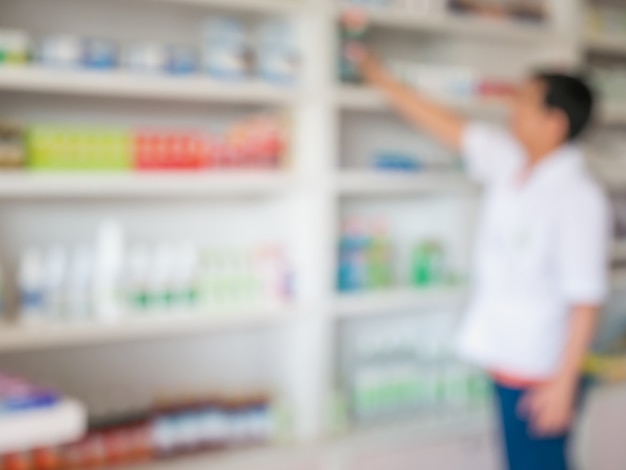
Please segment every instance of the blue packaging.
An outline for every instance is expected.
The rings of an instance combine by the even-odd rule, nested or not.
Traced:
[[[291,85],[295,83],[297,79],[299,64],[299,55],[297,50],[295,36],[291,25],[285,21],[277,21],[275,20],[262,23],[258,30],[256,53],[256,71],[259,77],[267,81],[281,85]]]
[[[196,73],[198,70],[198,59],[197,52],[191,47],[185,46],[171,45],[166,48],[165,72],[172,75],[190,75]]]
[[[375,169],[388,171],[411,172],[416,172],[423,169],[423,164],[413,157],[408,155],[393,153],[380,153],[374,157],[373,166]]]
[[[82,57],[81,62],[82,66],[89,69],[104,70],[110,70],[119,67],[119,47],[114,41],[105,39],[95,38],[85,38],[82,42]]]
[[[222,17],[209,20],[205,25],[202,53],[202,61],[204,70],[214,78],[231,81],[238,81],[246,78],[249,74],[248,45],[248,38],[243,23],[233,18]]]

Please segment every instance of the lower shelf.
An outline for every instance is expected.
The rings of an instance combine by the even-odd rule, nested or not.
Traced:
[[[131,318],[112,323],[46,324],[22,326],[7,325],[0,327],[0,352],[15,352],[65,347],[106,344],[131,341],[164,338],[175,336],[199,334],[234,329],[262,327],[278,324],[292,313],[288,306],[278,308],[254,309],[236,311],[216,312],[210,315],[192,314],[143,318]]]
[[[338,316],[343,317],[368,316],[378,314],[399,313],[403,310],[408,310],[427,307],[451,307],[461,306],[467,297],[468,291],[466,287],[454,287],[419,289],[407,287],[363,293],[345,294],[338,297],[335,304],[335,311]]]
[[[79,439],[85,431],[86,423],[86,412],[80,404],[74,401],[65,401],[54,407],[43,410],[37,410],[0,417],[0,454],[17,452],[36,448],[61,445]]]

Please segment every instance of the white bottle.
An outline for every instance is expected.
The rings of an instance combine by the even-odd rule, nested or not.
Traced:
[[[197,294],[198,262],[198,250],[191,242],[181,242],[176,246],[174,256],[174,262],[172,276],[172,291],[174,304],[173,307],[176,312],[185,313],[191,313],[197,306],[196,298]]]
[[[145,314],[148,308],[148,286],[150,270],[150,255],[148,247],[143,245],[139,245],[130,250],[127,268],[125,275],[126,286],[125,287],[125,297],[131,311],[136,314]]]
[[[54,246],[47,251],[46,255],[44,273],[44,296],[47,312],[51,319],[58,321],[67,316],[67,303],[65,286],[68,274],[68,258],[67,251],[61,246]]]
[[[23,255],[20,261],[19,274],[20,306],[20,321],[27,323],[37,323],[45,321],[46,317],[46,313],[44,303],[44,273],[43,262],[41,254],[36,250],[30,249]]]
[[[94,276],[94,305],[96,317],[101,321],[108,322],[114,322],[119,320],[123,314],[119,300],[119,286],[124,253],[124,239],[122,227],[115,219],[103,222],[98,230],[95,255]]]
[[[93,268],[93,252],[86,246],[76,247],[71,256],[66,285],[66,294],[68,315],[72,321],[85,321],[92,313],[91,295],[93,288],[92,284]]]

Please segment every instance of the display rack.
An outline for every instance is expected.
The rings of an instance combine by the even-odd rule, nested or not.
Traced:
[[[232,309],[221,312],[182,314],[171,316],[156,316],[144,318],[138,315],[128,316],[124,319],[109,323],[98,322],[66,323],[34,325],[10,325],[0,326],[0,353],[33,351],[82,346],[93,346],[163,338],[171,338],[239,330],[261,328],[286,322],[295,312],[289,307],[282,308],[250,309]]]
[[[15,92],[72,95],[84,95],[94,97],[110,97],[175,101],[190,101],[199,103],[268,104],[282,104],[294,101],[297,95],[296,91],[283,87],[278,87],[262,82],[245,82],[238,84],[227,84],[204,77],[163,77],[117,72],[92,72],[44,69],[32,66],[0,68],[0,90]]]
[[[403,11],[388,12],[382,8],[368,10],[368,21],[374,27],[397,29],[436,35],[444,35],[462,38],[475,38],[527,44],[533,46],[543,43],[561,39],[557,34],[544,25],[522,24],[506,20],[492,19],[483,19],[472,17],[462,17],[449,13],[422,14]],[[340,13],[346,9],[340,9]]]
[[[151,172],[96,174],[91,173],[71,172],[36,173],[15,171],[0,173],[0,198],[9,200],[35,198],[110,198],[114,199],[133,198],[162,198],[217,197],[248,197],[280,194],[289,190],[294,184],[294,178],[288,174],[271,171],[248,172],[242,171],[229,171],[177,173]]]
[[[626,55],[626,35],[617,35],[593,33],[589,33],[585,39],[585,43],[588,50],[593,52],[615,54],[622,55]]]

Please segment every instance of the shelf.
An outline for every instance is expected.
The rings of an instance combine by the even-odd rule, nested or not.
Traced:
[[[344,195],[411,195],[423,193],[442,192],[478,192],[479,187],[473,183],[461,173],[426,171],[419,173],[404,173],[388,171],[346,171],[340,177],[338,188],[340,193]]]
[[[277,193],[287,189],[291,185],[292,179],[288,174],[276,172],[199,172],[179,173],[175,172],[115,173],[64,172],[36,173],[15,171],[17,172],[0,172],[0,199],[90,197],[112,198],[143,197],[201,197],[254,196]]]
[[[214,8],[221,8],[236,11],[270,13],[284,13],[301,9],[305,0],[143,0],[147,1],[175,4],[176,5],[184,5]]]
[[[552,31],[548,27],[538,24],[524,23],[511,20],[504,20],[456,15],[452,13],[446,13],[427,15],[412,14],[401,10],[394,11],[390,9],[373,9],[365,9],[370,25],[374,27],[404,30],[423,33],[489,40],[496,40],[531,45],[545,44],[546,42],[560,40],[561,36]],[[350,8],[340,8],[340,14]]]
[[[467,288],[432,288],[426,289],[402,288],[363,293],[345,294],[338,296],[335,306],[336,314],[341,317],[353,317],[395,313],[428,307],[446,307],[462,305],[467,297]]]
[[[355,85],[344,85],[339,87],[337,94],[337,101],[339,106],[347,110],[362,111],[387,111],[391,109],[384,96],[377,90],[367,87]],[[460,99],[454,100],[441,100],[442,104],[448,105],[460,112],[477,115],[505,117],[507,110],[506,104],[501,100],[492,99],[488,100]]]
[[[615,242],[613,249],[613,256],[614,260],[618,261],[623,260],[621,261],[626,261],[626,240],[622,240]]]
[[[286,306],[281,308],[249,309],[245,311],[232,311],[216,312],[210,315],[199,314],[163,316],[155,316],[151,318],[132,318],[113,323],[101,323],[95,322],[17,326],[12,325],[0,327],[0,352],[18,352],[56,348],[100,345],[143,340],[168,338],[172,337],[271,326],[281,323],[294,312]]]
[[[0,454],[18,452],[43,447],[51,447],[61,445],[79,439],[85,431],[86,421],[86,413],[84,409],[79,403],[72,401],[66,401],[48,409],[30,411],[1,416],[0,421]]]
[[[588,33],[586,39],[586,45],[588,50],[595,52],[613,54],[621,54],[626,56],[626,33],[622,34],[600,33]]]
[[[626,103],[614,102],[607,103],[602,104],[600,109],[599,118],[602,124],[606,125],[621,126],[626,126]]]
[[[105,72],[82,70],[62,70],[30,66],[0,68],[0,91],[72,95],[184,101],[190,101],[198,103],[213,103],[218,102],[240,104],[285,104],[294,101],[296,94],[294,89],[280,87],[257,81],[238,83],[226,83],[213,80],[208,76],[174,77],[135,74],[119,71]]]
[[[413,444],[426,441],[437,441],[454,439],[460,437],[467,437],[490,436],[496,429],[495,417],[490,407],[460,416],[452,416],[446,419],[433,419],[417,415],[386,424],[382,423],[370,426],[357,427],[339,441],[339,445],[353,451],[375,447],[389,446],[396,447],[403,444]]]

